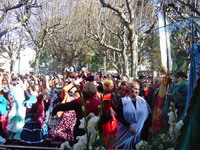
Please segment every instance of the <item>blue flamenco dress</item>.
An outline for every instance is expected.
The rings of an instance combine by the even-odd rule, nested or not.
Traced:
[[[36,98],[38,99],[36,103],[32,105],[31,109],[28,111],[25,120],[25,124],[21,133],[20,137],[20,141],[25,145],[35,146],[39,146],[43,144],[44,139],[45,139],[48,132],[47,130],[47,126],[44,123],[45,114],[44,109],[44,104],[43,100],[40,99],[42,98]]]

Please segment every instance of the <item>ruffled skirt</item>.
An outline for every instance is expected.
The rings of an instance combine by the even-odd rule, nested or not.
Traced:
[[[20,141],[26,145],[37,146],[39,146],[43,144],[44,139],[45,139],[48,132],[47,127],[48,126],[44,125],[41,130],[41,123],[38,121],[34,121],[33,119],[29,118],[27,120],[26,118],[25,124],[21,133],[20,137]]]
[[[73,111],[70,111],[64,112],[62,116],[61,115],[61,120],[57,126],[53,129],[51,131],[50,130],[48,135],[46,139],[46,140],[52,144],[53,145],[58,146],[62,143],[66,141],[72,142],[74,141],[74,137],[73,132],[74,126],[76,122],[76,115],[75,111],[71,110]]]

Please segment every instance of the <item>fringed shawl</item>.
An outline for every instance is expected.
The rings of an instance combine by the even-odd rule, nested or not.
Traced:
[[[136,98],[136,109],[130,97],[126,97],[122,98],[123,110],[124,118],[131,124],[132,124],[136,132],[136,134],[132,134],[129,129],[129,128],[119,123],[119,129],[118,127],[117,137],[118,143],[116,148],[132,149],[134,144],[138,143],[140,139],[140,134],[143,127],[144,123],[147,118],[150,111],[150,108],[147,103],[142,97],[138,96]]]

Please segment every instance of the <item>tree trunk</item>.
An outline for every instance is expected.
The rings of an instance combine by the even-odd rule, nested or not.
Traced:
[[[15,60],[11,60],[10,63],[10,72],[12,72],[14,70]],[[18,71],[18,73],[19,73],[19,72]]]
[[[66,64],[63,60],[61,63],[61,74],[64,74],[65,72]]]
[[[105,54],[103,57],[103,72],[106,72],[107,70],[107,59]]]
[[[127,36],[129,33],[129,32],[126,27],[124,27],[123,42],[122,58],[123,60],[122,65],[123,71],[122,75],[125,76],[129,77],[129,69],[128,65],[129,67],[128,63],[129,65],[128,59],[129,55],[128,57],[127,53],[129,49],[129,45],[128,47],[129,43],[129,38],[128,40]]]
[[[134,79],[135,78],[137,77],[138,65],[138,35],[135,34],[133,37],[133,41],[132,39],[130,44],[131,46],[131,75]]]
[[[123,64],[119,64],[117,69],[116,69],[119,74],[123,74]]]
[[[66,59],[65,55],[62,55],[61,58],[60,64],[60,68],[61,74],[64,74],[66,66],[67,59]]]
[[[35,62],[35,66],[34,71],[35,69],[35,75],[38,75],[39,73],[39,66],[40,56],[40,52],[41,54],[40,49],[37,53],[36,51]]]
[[[123,68],[122,66],[123,70],[123,73],[121,73],[125,76],[129,77],[129,73],[128,62],[128,54],[127,56],[126,52],[125,50],[122,54],[123,60]]]

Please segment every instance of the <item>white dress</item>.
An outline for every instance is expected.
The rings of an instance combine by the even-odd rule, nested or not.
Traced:
[[[20,138],[20,134],[23,128],[24,124],[25,117],[26,113],[26,108],[27,107],[23,106],[23,101],[25,100],[24,91],[21,85],[17,84],[15,87],[14,85],[12,91],[9,92],[9,97],[12,97],[13,101],[11,105],[11,111],[9,112],[8,119],[8,123],[7,127],[8,135],[10,139],[14,139],[18,140]]]

